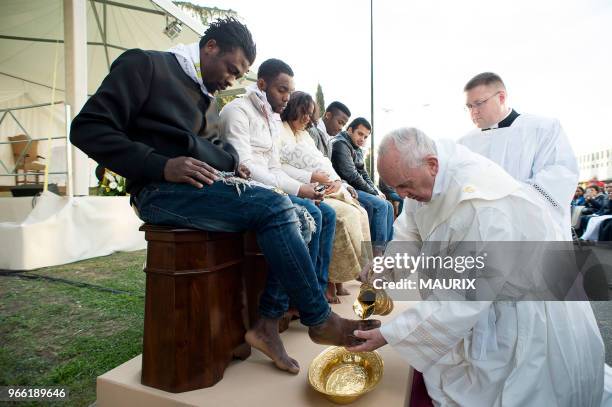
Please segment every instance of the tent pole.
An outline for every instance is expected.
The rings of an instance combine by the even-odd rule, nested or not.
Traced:
[[[87,19],[86,0],[63,0],[64,22],[65,77],[65,86],[66,104],[71,106],[71,119],[78,113],[86,101],[87,95],[87,29],[86,25]],[[74,181],[72,191],[75,195],[88,195],[89,189],[89,161],[86,155],[80,150],[73,146],[71,147],[72,157],[73,173],[67,176]]]

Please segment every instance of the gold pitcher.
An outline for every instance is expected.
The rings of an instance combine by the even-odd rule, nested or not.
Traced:
[[[363,283],[360,288],[359,294],[353,305],[353,309],[357,316],[362,319],[366,319],[373,315],[379,315],[383,316],[391,313],[394,307],[392,299],[388,295],[385,290],[374,288],[371,284]]]

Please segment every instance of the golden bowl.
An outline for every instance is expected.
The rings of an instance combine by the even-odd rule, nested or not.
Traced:
[[[309,382],[312,388],[323,394],[331,401],[338,404],[348,404],[375,388],[382,376],[384,368],[382,359],[377,352],[349,352],[343,347],[334,347],[326,349],[315,358],[310,365],[308,373]]]

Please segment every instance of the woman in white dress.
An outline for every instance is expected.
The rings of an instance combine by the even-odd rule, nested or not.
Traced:
[[[356,278],[370,256],[370,234],[367,213],[350,194],[333,168],[331,161],[320,152],[306,129],[316,122],[316,104],[310,95],[296,90],[292,96],[281,116],[283,123],[278,141],[282,168],[288,175],[304,183],[315,181],[325,186],[325,202],[336,210],[336,232],[332,257],[329,269],[329,277],[326,295],[329,302],[334,303],[340,302],[337,295],[348,295],[347,291],[342,287],[342,283]]]

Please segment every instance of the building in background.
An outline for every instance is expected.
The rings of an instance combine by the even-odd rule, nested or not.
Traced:
[[[580,173],[580,182],[585,182],[595,177],[601,181],[607,181],[612,180],[612,148],[608,148],[581,155],[578,156],[578,161]]]

